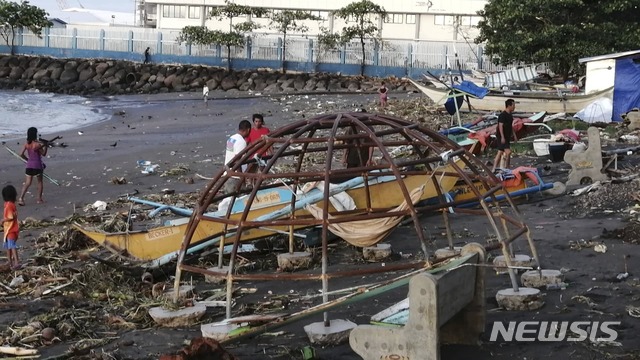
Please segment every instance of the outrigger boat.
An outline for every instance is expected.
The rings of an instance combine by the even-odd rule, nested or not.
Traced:
[[[85,228],[75,223],[74,227],[93,240],[108,249],[145,267],[152,268],[168,263],[178,255],[188,224],[188,217],[166,225],[147,230],[110,233]],[[352,198],[357,209],[367,209],[367,192],[370,194],[371,208],[393,208],[404,201],[400,185],[394,176],[376,176],[373,171],[368,174],[367,189],[364,177],[357,177],[339,184],[332,185],[330,192],[331,196],[344,192]],[[263,221],[277,219],[292,215],[292,191],[286,187],[278,187],[259,190],[246,220]],[[434,181],[437,181],[443,193],[449,192],[459,179],[456,175],[452,165],[448,164],[436,172],[441,175],[426,174],[408,175],[403,178],[406,189],[415,189],[425,185],[424,191],[418,201],[438,197]],[[196,229],[187,253],[193,253],[219,243],[224,232],[224,224],[208,221],[201,221]],[[294,209],[296,218],[311,215],[304,207],[310,204],[321,205],[324,194],[319,188],[313,188],[308,192],[296,195]],[[287,227],[280,226],[271,228],[253,228],[242,233],[241,241],[249,241],[288,231]],[[245,205],[249,195],[237,198],[232,208],[230,218],[239,219],[245,209]],[[220,210],[206,215],[223,218],[226,216],[226,210]],[[454,163],[461,168],[465,167],[463,160],[458,160]],[[330,204],[329,208],[332,212],[337,210]],[[294,229],[305,228],[301,224]]]
[[[605,97],[611,99],[613,95],[613,87],[589,94],[557,93],[553,93],[530,91],[508,91],[497,93],[490,93],[487,91],[483,96],[479,97],[472,93],[466,92],[459,87],[454,85],[454,89],[458,93],[452,96],[464,96],[469,102],[471,108],[480,111],[499,111],[504,109],[506,99],[514,99],[516,103],[516,110],[524,112],[531,112],[535,113],[543,111],[550,113],[576,113],[586,107],[597,99]],[[444,105],[447,100],[451,97],[451,90],[447,89],[440,89],[433,87],[422,85],[410,79],[409,80],[414,86],[438,105]],[[462,112],[465,107],[461,107]]]
[[[546,183],[539,174],[537,169],[526,167],[519,167],[512,170],[508,169],[498,169],[496,176],[502,181],[503,189],[495,192],[497,202],[506,199],[505,192],[513,199],[535,193],[542,192],[553,189],[560,192],[564,191],[564,186],[560,183]],[[471,185],[459,180],[449,194],[454,201],[462,201],[465,203],[457,207],[469,207],[479,204]],[[490,189],[486,188],[482,182],[474,181],[473,186],[477,188],[480,194],[485,193]],[[485,202],[492,202],[493,198],[487,197]]]
[[[497,116],[490,120],[482,117],[475,121],[461,126],[452,127],[439,132],[471,152],[475,155],[479,154],[485,149],[492,144],[492,140],[497,131]],[[542,122],[547,113],[543,111],[526,118],[520,117],[514,117],[513,130],[516,135],[519,139],[524,137],[539,127],[544,127],[552,133],[552,129]],[[483,146],[474,146],[479,142]]]

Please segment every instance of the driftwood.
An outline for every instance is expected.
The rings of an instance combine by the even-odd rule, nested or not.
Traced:
[[[4,346],[0,346],[0,353],[5,354],[20,356],[36,355],[39,352],[35,349],[28,349],[16,347]]]

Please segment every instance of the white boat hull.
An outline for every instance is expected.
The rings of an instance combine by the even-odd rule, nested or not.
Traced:
[[[481,99],[469,97],[469,102],[472,108],[476,110],[487,111],[502,111],[505,107],[505,101],[508,99],[514,99],[516,103],[516,110],[519,112],[538,112],[545,111],[548,113],[569,113],[573,114],[583,109],[597,99],[604,97],[612,99],[613,95],[613,87],[596,93],[587,95],[581,94],[563,94],[562,97],[556,94],[535,94],[535,92],[520,92],[514,91],[501,94],[490,94]],[[438,105],[442,105],[446,102],[448,91],[426,86],[419,84],[414,81],[409,79],[414,86],[426,95]],[[467,109],[466,105],[461,108],[461,112]]]

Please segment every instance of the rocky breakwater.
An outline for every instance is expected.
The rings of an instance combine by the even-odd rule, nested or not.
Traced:
[[[170,65],[142,64],[125,61],[86,59],[61,59],[41,57],[15,56],[1,56],[0,61],[0,88],[17,90],[36,89],[47,92],[86,95],[178,92],[201,91],[205,83],[211,91],[218,90],[233,92],[251,91],[265,93],[302,92],[376,92],[382,79],[357,76],[343,76],[325,73],[309,74],[302,73],[292,74],[283,74],[272,71],[227,71],[221,68],[196,65]],[[396,78],[385,78],[385,82],[390,91],[416,90],[408,81]]]

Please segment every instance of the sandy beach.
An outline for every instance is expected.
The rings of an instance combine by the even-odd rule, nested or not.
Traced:
[[[46,140],[60,135],[65,147],[55,146],[49,149],[46,173],[61,183],[58,187],[45,180],[44,204],[36,204],[34,183],[25,199],[26,205],[18,208],[20,220],[32,218],[38,221],[61,219],[85,212],[85,207],[103,200],[113,206],[107,212],[127,211],[130,203],[118,200],[132,194],[139,196],[162,193],[163,189],[175,190],[176,194],[196,193],[208,183],[195,174],[211,177],[222,165],[225,138],[234,133],[240,120],[249,119],[252,113],[264,113],[266,126],[272,129],[302,117],[328,111],[376,110],[376,95],[297,95],[228,99],[221,93],[212,93],[207,108],[197,93],[142,95],[92,99],[95,108],[113,115],[110,120],[66,132],[42,135]],[[630,207],[636,203],[627,195],[640,191],[636,182],[609,185],[607,195],[599,198],[592,194],[543,198],[536,196],[518,205],[531,230],[544,267],[564,271],[569,286],[564,290],[544,291],[545,307],[533,312],[508,312],[500,309],[495,300],[495,292],[510,286],[509,277],[487,270],[487,331],[477,346],[443,346],[441,359],[557,359],[640,359],[640,319],[629,315],[628,307],[640,307],[637,229],[626,222]],[[620,321],[618,345],[586,342],[490,342],[489,337],[493,321],[528,321],[533,320],[574,321]],[[112,327],[102,336],[110,339],[93,348],[87,358],[152,359],[179,350],[184,342],[200,335],[199,324],[187,329],[164,329],[153,325],[147,320],[135,322],[135,329]],[[277,330],[281,331],[224,347],[240,359],[302,359],[301,349],[309,345],[302,326],[323,319],[315,316]],[[44,299],[35,298],[31,293],[5,295],[7,304],[21,303],[26,305],[0,307],[1,328],[18,328],[34,317],[75,306],[73,302],[59,305],[68,296],[62,292]],[[406,296],[406,287],[371,301],[366,306],[352,305],[331,312],[331,317],[347,319],[359,324],[367,323],[372,315]],[[242,298],[247,314],[259,303],[272,302],[266,292],[280,293],[317,291],[319,284],[299,286],[290,284],[253,282],[241,285],[257,288],[258,293]],[[457,244],[486,241],[485,224],[455,214],[452,218]],[[24,164],[4,150],[0,155],[0,178],[3,185],[12,184],[20,191],[24,177]],[[548,181],[565,181],[569,167],[565,163],[550,164],[547,159],[521,156],[514,159],[515,165],[548,166]],[[413,226],[401,226],[389,238],[395,251],[410,254],[419,252]],[[22,258],[26,261],[43,245],[35,242],[42,232],[62,229],[54,226],[47,228],[35,227],[21,230]],[[53,344],[34,343],[44,358],[69,354],[67,350],[82,337],[76,335]],[[347,344],[324,348],[314,347],[318,359],[360,359]],[[359,251],[354,247],[339,243],[332,248],[338,264],[342,259],[348,266],[357,266]],[[431,251],[446,245],[446,239],[426,216],[424,223],[431,238]],[[367,283],[373,279],[343,279],[331,284],[334,289]],[[158,165],[155,174],[143,174],[139,159]],[[420,94],[391,94],[390,102],[406,99],[418,101]],[[211,311],[203,322],[219,321],[225,317],[222,309]],[[149,293],[138,277],[123,280],[138,287],[141,293]],[[214,286],[195,276],[198,290],[211,290]],[[4,144],[16,151],[20,151],[24,138]],[[606,253],[595,252],[592,246],[602,242],[609,248]],[[16,273],[2,273],[0,280],[9,285]],[[516,252],[528,253],[526,243],[515,245]],[[272,262],[276,255],[260,255]],[[626,272],[629,276],[620,280],[615,276]],[[3,332],[5,340],[11,337],[11,330]],[[87,311],[98,311],[94,303]]]

